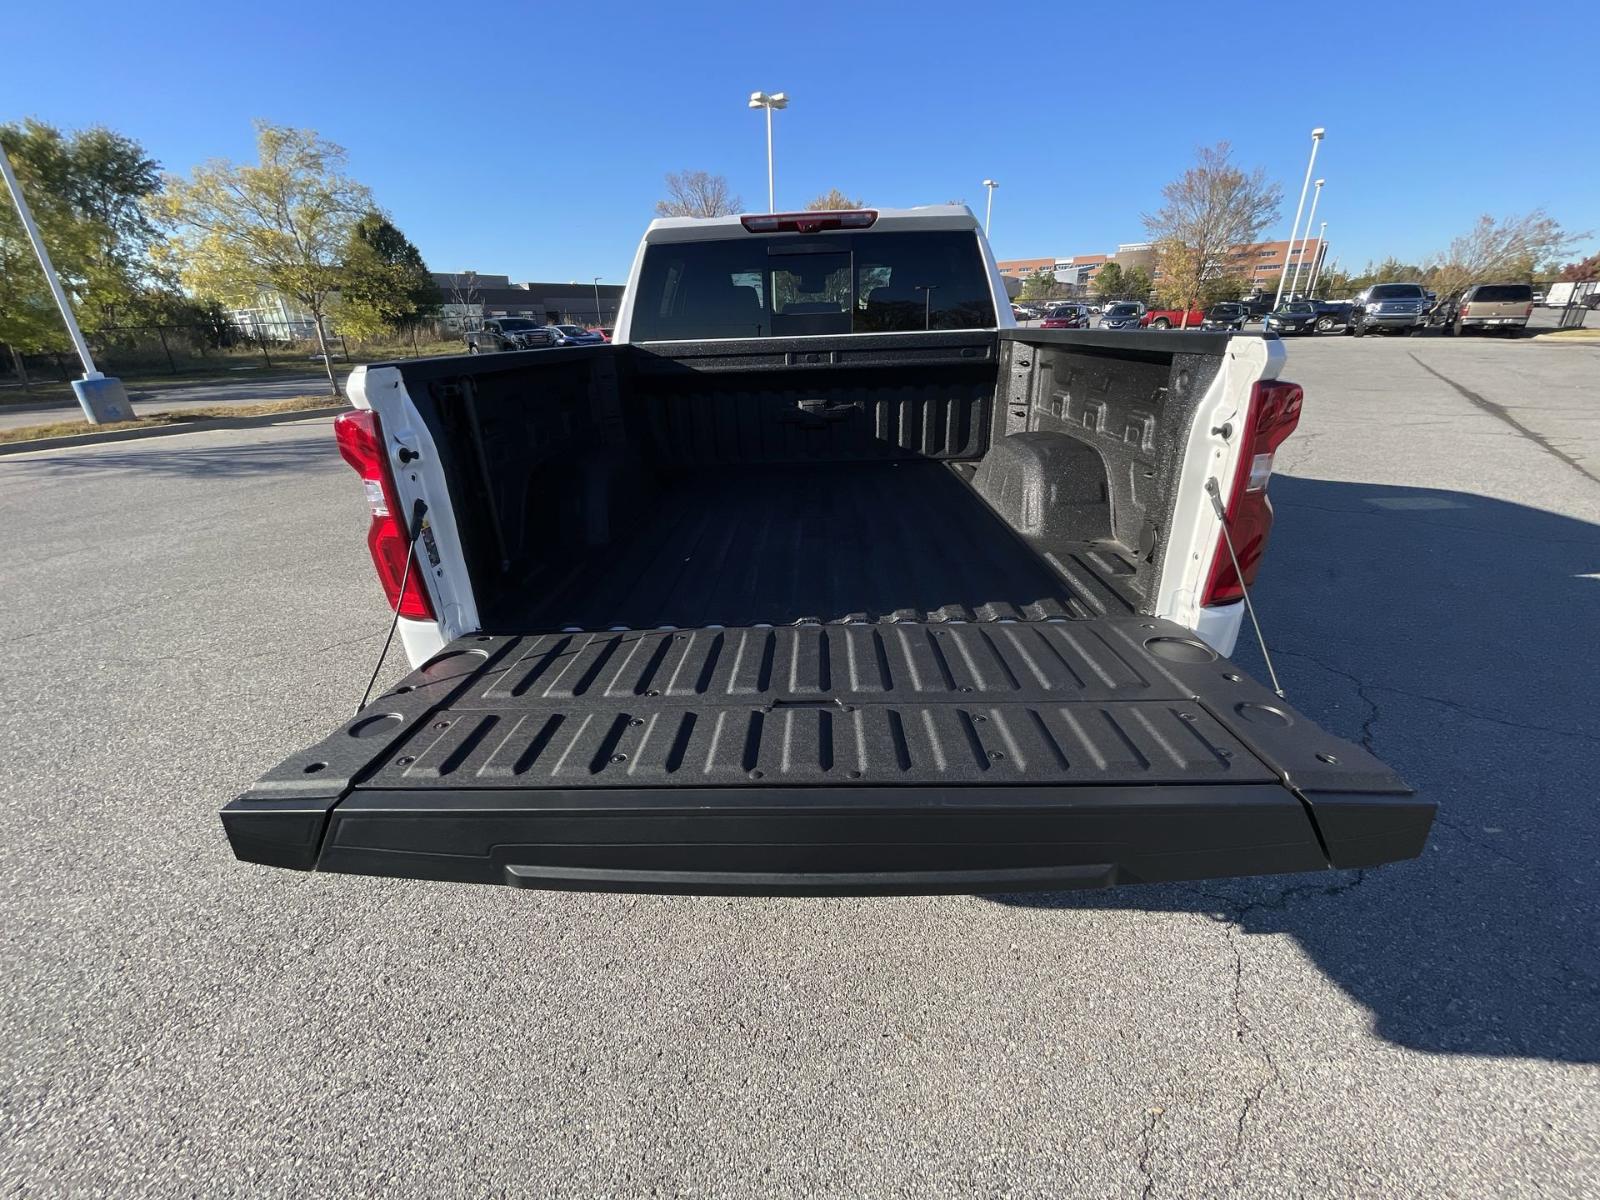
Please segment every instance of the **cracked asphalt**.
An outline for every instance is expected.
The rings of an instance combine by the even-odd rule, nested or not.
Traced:
[[[1594,1196],[1600,1176],[1600,810],[1595,779],[1600,668],[1600,350],[1488,339],[1324,339],[1290,343],[1287,375],[1307,385],[1307,411],[1271,485],[1279,518],[1257,598],[1290,700],[1343,736],[1361,740],[1444,807],[1424,858],[1374,871],[1059,895],[810,901],[568,895],[287,873],[233,862],[213,813],[226,798],[349,713],[373,664],[386,614],[365,555],[363,498],[321,424],[199,434],[0,460],[9,543],[3,566],[4,845],[0,1187],[7,1195],[603,1195]]]

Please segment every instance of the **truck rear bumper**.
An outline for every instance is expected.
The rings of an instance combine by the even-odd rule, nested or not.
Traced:
[[[531,887],[667,892],[914,893],[1086,887],[1374,865],[1419,854],[1434,810],[1361,748],[1326,735],[1181,627],[1152,619],[894,624],[554,634],[461,639],[320,744],[289,759],[221,814],[238,858],[285,867]]]

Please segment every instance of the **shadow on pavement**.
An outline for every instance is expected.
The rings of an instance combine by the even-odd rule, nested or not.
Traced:
[[[292,474],[344,468],[333,439],[330,419],[322,418],[317,425],[308,425],[297,431],[301,436],[255,444],[235,439],[222,444],[180,447],[175,442],[204,435],[190,432],[177,437],[104,444],[42,452],[40,457],[0,460],[0,472],[24,472],[54,477],[122,471],[160,476],[225,477]]]
[[[1600,1062],[1600,804],[1595,781],[1600,754],[1600,577],[1600,526],[1518,505],[1461,493],[1284,477],[1273,480],[1276,535],[1255,595],[1290,701],[1333,731],[1366,744],[1441,807],[1428,850],[1420,860],[1369,871],[1074,893],[993,897],[1004,904],[1087,910],[1141,909],[1214,915],[1244,934],[1290,934],[1321,970],[1373,1013],[1376,1034],[1401,1046],[1430,1052],[1528,1056],[1571,1062]],[[1264,678],[1256,648],[1241,643],[1236,659]]]

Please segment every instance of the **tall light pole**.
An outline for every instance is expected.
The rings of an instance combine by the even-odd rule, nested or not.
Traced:
[[[593,278],[596,309],[596,321],[597,327],[603,326],[603,316],[601,311],[600,300],[598,289],[598,284],[601,277],[597,276]]]
[[[66,295],[60,284],[47,250],[4,148],[0,144],[0,170],[59,311],[84,369],[83,379],[73,381],[72,386],[89,423],[98,423],[131,419],[133,415],[120,380],[106,377],[97,369]]]
[[[992,179],[985,179],[982,184],[987,190],[985,225],[985,234],[987,239],[989,233],[994,191],[999,186],[998,182]]]
[[[1321,191],[1325,183],[1322,178],[1315,181],[1311,207],[1307,219],[1299,255],[1296,259],[1295,270],[1290,289],[1291,298],[1298,293],[1298,286],[1306,246],[1309,242],[1310,230],[1314,221]],[[1292,243],[1290,253],[1295,252]]]
[[[754,109],[763,107],[766,111],[767,154],[769,193],[769,213],[775,212],[775,198],[773,156],[773,137],[772,114],[774,110],[786,108],[788,104],[786,93],[781,92],[769,94],[757,91],[751,93],[747,107]]]
[[[1314,296],[1316,284],[1325,261],[1326,253],[1326,232],[1327,222],[1323,221],[1319,228],[1319,248],[1313,272],[1307,291],[1310,296]]]
[[[1304,208],[1305,199],[1310,183],[1315,161],[1320,143],[1325,135],[1325,128],[1319,127],[1312,130],[1312,148],[1291,232],[1290,247],[1291,251],[1298,233],[1300,218]],[[1281,301],[1284,287],[1288,277],[1288,258],[1286,254],[1273,307],[1276,309]]]

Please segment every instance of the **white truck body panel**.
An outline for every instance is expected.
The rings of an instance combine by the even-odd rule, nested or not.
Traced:
[[[1252,386],[1259,380],[1276,378],[1284,360],[1283,345],[1275,340],[1241,337],[1232,339],[1224,366],[1214,381],[1191,428],[1184,457],[1172,524],[1166,540],[1156,614],[1191,629],[1223,655],[1234,649],[1243,613],[1242,602],[1208,608],[1198,602],[1220,542],[1220,525],[1204,486],[1213,476],[1227,495],[1235,472],[1243,468],[1238,427],[1248,409]],[[482,627],[438,450],[395,368],[363,367],[353,370],[347,385],[353,405],[376,411],[382,424],[400,503],[408,513],[419,497],[426,504],[428,533],[436,563],[419,538],[417,560],[438,621],[400,620],[401,641],[412,665],[420,665],[447,643]],[[993,255],[976,217],[962,204],[881,211],[871,231],[968,230],[976,237],[990,281],[998,328],[1017,327]],[[613,340],[626,344],[645,251],[652,243],[750,237],[736,216],[716,219],[663,218],[652,222],[636,253]],[[402,447],[415,456],[403,464],[398,456]],[[1231,425],[1229,437],[1219,431]]]

